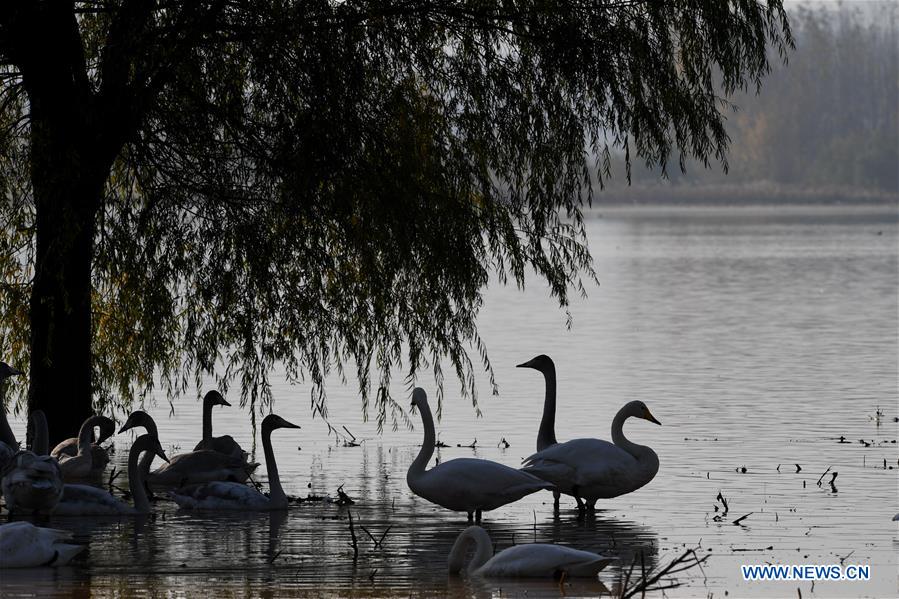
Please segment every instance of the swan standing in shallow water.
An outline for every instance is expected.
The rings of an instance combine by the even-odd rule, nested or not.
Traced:
[[[215,405],[231,406],[217,390],[211,390],[204,395],[203,404],[202,429],[202,440],[195,446],[194,451],[205,450],[211,450],[245,460],[248,455],[233,438],[228,435],[213,438],[212,431],[212,410]]]
[[[556,408],[556,373],[554,363],[547,355],[541,354],[527,362],[517,365],[518,368],[531,368],[543,373],[545,381],[545,395],[543,412],[537,435],[536,449],[539,452],[557,443],[554,429]],[[559,509],[560,494],[559,490],[553,490],[554,509],[557,513]]]
[[[596,578],[597,574],[615,559],[589,552],[558,545],[538,543],[518,545],[506,549],[494,555],[492,542],[487,532],[479,526],[471,526],[462,532],[455,542],[448,559],[449,574],[457,574],[463,569],[467,547],[472,542],[475,546],[475,551],[467,569],[470,575],[489,577],[556,577],[563,573],[570,577],[589,577]]]
[[[6,380],[11,377],[23,374],[23,372],[9,365],[4,362],[0,362],[0,474],[4,471],[6,466],[10,461],[19,448],[18,443],[7,420],[6,411],[5,392],[7,384]]]
[[[596,439],[577,439],[551,446],[526,458],[524,470],[552,483],[562,492],[576,497],[580,511],[584,511],[583,500],[587,500],[591,508],[598,498],[612,498],[637,490],[652,480],[659,470],[659,458],[651,448],[635,444],[624,437],[623,430],[624,422],[631,416],[659,424],[642,401],[631,401],[619,410],[612,423],[612,438],[614,443]]]
[[[150,506],[144,484],[143,474],[139,467],[139,457],[145,451],[149,451],[167,461],[167,459],[157,438],[145,433],[137,438],[130,449],[128,463],[129,490],[134,502],[133,507],[102,489],[87,485],[69,484],[65,485],[62,499],[53,511],[54,515],[68,516],[145,514],[150,512]]]
[[[439,464],[430,470],[426,470],[435,449],[435,431],[433,419],[425,391],[420,388],[415,388],[412,395],[412,405],[420,410],[424,431],[424,442],[418,455],[407,471],[407,484],[416,495],[450,510],[467,512],[469,521],[475,513],[477,522],[481,521],[482,512],[498,508],[539,490],[552,489],[552,485],[528,473],[488,460],[465,458],[453,459]]]
[[[41,410],[34,410],[31,414],[29,420],[34,440],[31,451],[25,450],[16,453],[4,471],[1,485],[7,508],[11,512],[22,512],[47,514],[56,506],[62,496],[63,488],[62,474],[58,462],[48,454],[49,437],[46,418]]]
[[[65,543],[73,538],[73,533],[66,531],[39,527],[27,522],[20,521],[0,525],[0,568],[24,568],[44,566],[64,566],[76,555],[84,550],[87,546]]]
[[[271,433],[278,428],[301,428],[272,413],[262,421],[262,442],[264,450],[270,490],[268,498],[253,487],[233,482],[214,482],[182,488],[171,492],[170,496],[181,508],[204,510],[248,510],[261,511],[286,509],[288,504],[287,497],[281,485],[271,441]]]
[[[69,439],[60,443],[52,450],[51,455],[58,460],[65,480],[84,479],[100,473],[105,467],[109,460],[107,451],[98,445],[114,434],[115,426],[112,420],[102,415],[95,415],[87,419],[82,423],[77,440],[77,451],[73,456],[71,452],[73,439]],[[94,426],[98,426],[100,430],[100,435],[96,444],[90,442]]]

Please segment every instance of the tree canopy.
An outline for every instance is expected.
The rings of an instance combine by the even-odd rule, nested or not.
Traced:
[[[730,94],[757,87],[769,69],[769,46],[783,57],[793,43],[781,0],[429,1],[99,0],[70,2],[12,2],[0,17],[0,203],[2,207],[0,345],[7,362],[29,363],[32,406],[58,390],[42,387],[67,361],[59,348],[88,358],[91,372],[70,390],[83,404],[128,403],[161,381],[169,396],[184,392],[209,373],[240,383],[245,400],[268,399],[267,372],[282,362],[290,379],[311,381],[316,405],[323,410],[322,384],[327,372],[353,363],[363,403],[383,423],[399,413],[386,390],[391,370],[400,366],[412,377],[429,370],[441,385],[446,364],[476,401],[475,372],[490,361],[474,324],[488,278],[522,285],[528,268],[540,274],[562,306],[594,276],[580,213],[607,172],[611,148],[633,148],[641,161],[665,168],[670,160],[726,161],[728,140],[722,120]],[[70,322],[81,322],[76,343],[60,339]]]

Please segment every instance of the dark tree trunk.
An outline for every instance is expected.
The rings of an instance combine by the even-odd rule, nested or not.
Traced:
[[[92,414],[91,313],[91,264],[95,218],[102,186],[70,180],[70,187],[66,189],[65,180],[50,174],[51,184],[35,185],[37,249],[31,300],[31,349],[29,410],[40,409],[47,414],[51,446],[64,439],[76,435],[81,422]]]

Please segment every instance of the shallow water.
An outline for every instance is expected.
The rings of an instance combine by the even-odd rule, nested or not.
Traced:
[[[600,503],[597,515],[578,522],[570,498],[554,520],[550,493],[537,494],[485,515],[485,525],[499,548],[526,541],[556,542],[619,557],[625,569],[641,551],[648,567],[664,564],[692,546],[711,556],[702,569],[683,573],[668,596],[798,596],[895,596],[897,592],[897,477],[897,227],[896,209],[801,208],[601,209],[589,217],[589,237],[601,284],[572,306],[573,329],[538,282],[525,291],[495,286],[489,290],[479,322],[500,386],[500,397],[491,397],[483,380],[480,420],[449,379],[439,438],[453,447],[440,450],[440,460],[474,456],[516,466],[533,451],[544,396],[541,374],[513,366],[543,352],[555,358],[559,381],[557,438],[607,437],[614,412],[628,400],[643,399],[664,426],[631,420],[625,430],[633,441],[654,447],[662,462],[658,476],[639,492]],[[243,595],[437,596],[560,595],[557,582],[471,582],[446,576],[446,555],[466,520],[410,495],[404,474],[419,448],[420,426],[377,434],[375,422],[363,422],[354,386],[329,385],[329,421],[364,440],[360,447],[343,447],[322,420],[310,417],[308,386],[288,386],[275,377],[276,412],[304,428],[275,432],[274,445],[284,486],[290,495],[335,495],[339,485],[357,501],[352,510],[359,538],[359,559],[353,563],[346,508],[322,501],[292,505],[286,515],[179,514],[168,501],[158,502],[155,519],[53,519],[50,525],[71,529],[91,547],[73,568],[2,573],[3,595],[81,594],[95,596]],[[739,564],[830,564],[870,564],[872,580],[865,582],[745,582]],[[151,409],[168,452],[193,446],[200,435],[200,402],[178,401],[173,419],[164,400]],[[247,450],[253,446],[247,411],[236,407],[214,410],[215,433],[233,435]],[[567,581],[567,595],[598,595],[616,587],[621,565],[601,573],[600,582]],[[719,523],[715,518],[719,490],[728,501],[730,511]],[[121,469],[130,436],[122,435],[115,460]],[[358,526],[378,537],[390,528],[379,549]],[[433,382],[422,380],[434,403]],[[401,382],[391,391],[404,398]]]

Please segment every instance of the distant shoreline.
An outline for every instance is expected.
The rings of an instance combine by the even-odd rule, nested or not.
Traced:
[[[794,188],[762,183],[741,185],[665,186],[659,185],[624,188],[607,188],[603,190],[594,190],[593,208],[600,208],[609,206],[670,205],[697,206],[755,206],[789,205],[870,206],[899,206],[899,192],[894,193],[872,190],[857,190],[841,188]]]

